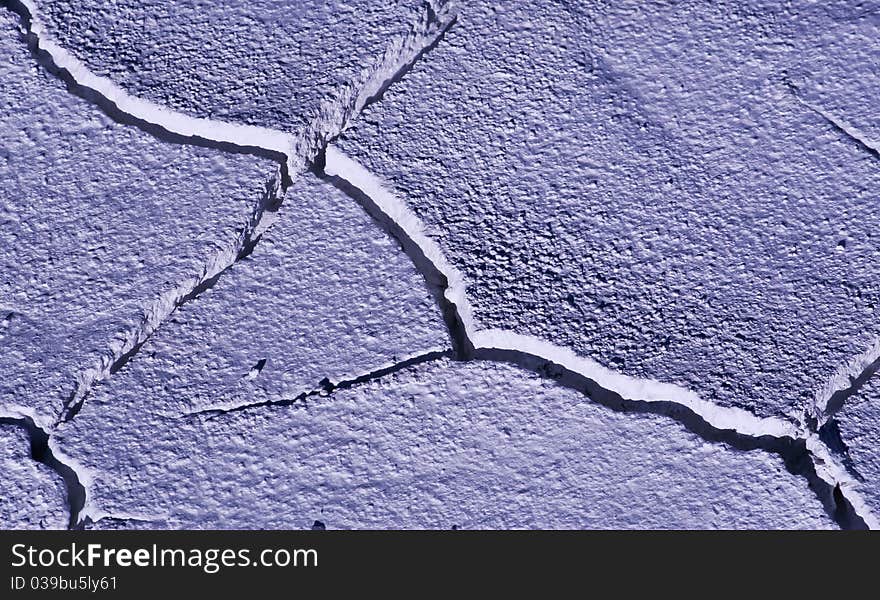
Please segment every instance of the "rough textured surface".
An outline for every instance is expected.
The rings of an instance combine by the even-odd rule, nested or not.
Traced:
[[[30,459],[30,442],[24,430],[12,425],[0,424],[0,529],[63,529],[67,527],[68,517],[63,483],[54,472],[47,467]]]
[[[870,18],[841,24],[812,7],[803,18],[796,7],[785,18],[771,8],[684,2],[673,8],[653,3],[630,3],[615,10],[586,6],[574,10],[553,2],[532,1],[501,9],[487,2],[467,3],[445,41],[361,118],[340,144],[401,191],[469,280],[477,319],[485,326],[510,328],[554,341],[628,374],[683,384],[714,403],[742,406],[763,415],[790,415],[808,398],[823,374],[862,348],[868,334],[877,331],[877,214],[872,190],[880,183],[880,161],[797,99],[789,84],[809,76],[812,57],[802,57],[798,47],[831,38],[838,53],[850,48],[850,73],[871,73],[871,54],[858,43],[877,32]]]
[[[292,186],[278,220],[248,257],[237,263],[215,286],[180,308],[139,352],[139,359],[97,391],[88,402],[128,402],[125,387],[139,387],[152,406],[169,413],[289,397],[318,386],[322,379],[340,380],[403,360],[410,354],[445,349],[449,343],[437,310],[420,276],[392,242],[353,201],[331,186],[307,174]]]
[[[181,419],[160,415],[149,403],[157,394],[122,375],[107,404],[92,403],[62,434],[62,443],[96,472],[94,500],[103,512],[135,513],[168,527],[309,527],[318,519],[330,528],[372,527],[461,528],[828,527],[831,523],[802,479],[788,473],[779,459],[760,452],[742,453],[701,441],[665,417],[615,414],[590,402],[589,398],[512,367],[489,363],[464,364],[440,360],[374,383],[311,400],[307,407],[279,407],[224,415],[212,419]]]
[[[268,0],[221,2],[206,1],[168,2],[163,0],[79,1],[56,0],[39,2],[51,32],[96,74],[109,77],[128,92],[194,116],[273,127],[294,132],[317,114],[322,101],[331,98],[339,89],[379,58],[393,36],[407,32],[421,4],[420,0],[299,0],[289,3]]]
[[[0,14],[0,427],[0,527],[169,528],[390,528],[880,528],[876,414],[880,349],[877,190],[880,179],[880,133],[874,105],[880,9],[843,2],[634,2],[531,0],[517,3],[421,1],[273,2],[4,0]]]
[[[193,147],[163,143],[135,129],[113,123],[93,107],[66,92],[62,84],[35,64],[10,14],[0,13],[0,192],[0,329],[0,370],[4,375],[0,388],[0,406],[15,405],[33,408],[49,418],[56,417],[74,390],[78,373],[91,367],[145,318],[144,310],[158,298],[199,273],[212,256],[235,242],[275,165],[253,158]]]
[[[880,511],[880,455],[877,450],[880,446],[880,380],[874,379],[858,392],[835,418],[836,422],[833,426],[838,432],[843,443],[842,449],[851,461],[852,467],[861,479],[860,489],[873,509]]]

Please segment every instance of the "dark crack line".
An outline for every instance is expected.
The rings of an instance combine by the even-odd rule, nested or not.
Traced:
[[[437,45],[454,21],[450,2],[424,2],[422,20],[413,26],[408,34],[394,39],[378,62],[360,79],[351,82],[340,96],[325,105],[300,136],[258,127],[230,124],[191,117],[131,96],[107,79],[94,76],[79,60],[49,40],[41,40],[42,27],[35,24],[33,4],[24,0],[0,0],[2,5],[18,16],[26,43],[37,64],[62,81],[70,92],[96,106],[117,123],[134,127],[162,141],[266,158],[279,165],[279,194],[268,193],[260,200],[248,224],[240,231],[234,249],[221,251],[207,263],[193,285],[182,282],[169,298],[167,294],[148,307],[140,326],[128,334],[116,356],[105,356],[99,365],[80,373],[73,394],[63,402],[62,410],[52,429],[76,418],[94,386],[123,368],[133,359],[162,323],[181,306],[194,300],[217,284],[220,278],[239,261],[249,256],[268,226],[261,229],[264,213],[279,210],[285,192],[297,175],[324,152],[326,145],[341,133],[365,107],[379,100],[391,85],[402,79],[423,56]],[[68,491],[72,527],[82,527],[85,522],[79,516],[85,503],[85,491],[74,471],[56,459],[48,445],[49,434],[29,420],[20,423],[29,424],[34,456],[44,461],[64,478]],[[336,390],[357,384],[358,379],[331,385]],[[362,377],[382,377],[386,369]],[[60,62],[50,49],[59,54]],[[405,368],[408,360],[397,368]]]
[[[589,377],[539,356],[522,350],[475,348],[460,312],[461,307],[448,300],[449,283],[446,275],[438,269],[415,240],[360,189],[343,179],[333,176],[329,180],[352,197],[395,238],[423,275],[442,313],[453,343],[452,357],[462,360],[483,360],[517,364],[574,389],[578,389],[600,404],[619,411],[658,414],[673,418],[704,439],[724,443],[741,450],[763,449],[780,455],[791,472],[804,476],[831,516],[843,528],[865,528],[867,524],[858,514],[839,486],[832,486],[818,476],[805,440],[786,436],[742,434],[733,429],[722,429],[712,425],[701,415],[686,405],[677,402],[631,400],[601,386]],[[65,82],[71,92],[97,105],[118,122],[135,126],[159,138],[170,142],[198,145],[225,151],[252,154],[273,160],[281,165],[283,181],[289,183],[291,175],[287,166],[292,156],[276,149],[228,140],[217,140],[197,135],[183,135],[159,124],[126,112],[99,90],[80,83],[68,69],[57,64],[53,56],[41,47],[39,38],[32,30],[32,13],[25,4],[17,0],[3,0],[3,4],[19,15],[31,50],[38,62]],[[387,88],[405,75],[416,61],[437,44],[452,22],[448,22],[428,46],[419,49],[412,59],[403,62],[395,72],[384,80],[372,78],[365,83],[378,84],[374,90],[363,89],[336,127],[313,131],[317,151],[316,170],[322,170],[323,153],[327,144],[345,128],[351,117],[382,97]],[[72,527],[79,525],[79,514],[85,503],[85,491],[73,469],[59,462],[52,454],[48,443],[49,435],[28,419],[13,419],[9,421],[26,427],[31,438],[33,456],[60,474],[67,485]],[[324,395],[382,377],[407,367],[443,357],[450,353],[440,352],[426,355],[335,384],[325,378],[317,388],[288,401],[261,403],[213,412],[220,414],[268,405],[291,404],[316,395]],[[823,112],[805,103],[838,130],[850,137],[875,156],[880,156],[877,149]],[[214,284],[228,265],[216,274],[207,278],[181,299],[186,302]],[[109,367],[113,373],[126,364],[142,345],[143,341],[122,356]],[[428,30],[437,16],[431,4],[426,2],[428,9]],[[382,73],[381,65],[374,75]]]
[[[349,82],[331,102],[317,111],[319,115],[294,144],[294,154],[307,157],[305,168],[315,164],[319,171],[323,169],[324,153],[328,145],[338,138],[368,106],[380,100],[392,85],[402,80],[422,58],[436,47],[456,20],[455,2],[444,0],[424,0],[420,8],[421,19],[411,25],[409,32],[392,40],[381,57],[355,81]]]
[[[86,490],[77,473],[73,468],[59,460],[54,454],[49,443],[51,436],[47,431],[37,425],[31,417],[24,416],[18,418],[0,417],[0,425],[12,425],[24,429],[30,439],[30,451],[32,459],[46,466],[56,473],[63,481],[66,492],[67,509],[69,514],[68,529],[81,529],[83,525],[80,516],[86,502]]]
[[[839,412],[844,406],[846,402],[856,395],[859,391],[880,369],[880,355],[879,357],[867,364],[863,370],[856,376],[849,375],[849,386],[845,388],[836,390],[832,393],[823,407],[816,407],[822,413],[818,415],[812,415],[808,424],[815,431],[820,425],[823,419],[829,419]]]
[[[3,5],[18,16],[29,50],[39,65],[65,83],[69,92],[95,105],[116,122],[135,127],[163,141],[204,147],[227,152],[249,154],[272,160],[279,165],[281,191],[272,210],[277,211],[283,199],[283,194],[299,171],[316,161],[322,161],[325,146],[340,134],[365,107],[379,100],[391,85],[402,79],[425,54],[435,48],[455,19],[451,2],[424,2],[420,10],[420,20],[412,25],[409,32],[392,40],[379,60],[358,79],[351,81],[338,96],[323,104],[318,114],[300,136],[260,127],[233,124],[191,117],[134,97],[108,79],[95,76],[75,57],[53,42],[35,18],[35,9],[29,0],[1,0]],[[151,305],[138,329],[128,334],[118,355],[109,357],[109,365],[104,358],[99,366],[81,373],[73,392],[64,402],[56,424],[67,422],[76,417],[94,385],[119,371],[133,359],[158,326],[178,308],[214,286],[229,268],[252,251],[263,232],[256,233],[263,213],[267,210],[264,199],[258,206],[248,225],[240,233],[234,258],[224,259],[228,251],[222,250],[214,259],[226,264],[206,265],[203,276],[190,289],[181,291],[179,286],[170,299],[166,295]],[[160,313],[157,323],[155,311]],[[447,311],[450,320],[455,317]]]
[[[189,283],[180,284],[172,291],[164,295],[146,310],[146,315],[137,328],[129,332],[130,348],[111,358],[109,364],[102,363],[85,371],[78,384],[62,408],[62,412],[55,425],[69,422],[78,415],[94,386],[118,372],[136,356],[144,344],[149,341],[162,324],[180,308],[215,286],[223,276],[241,260],[249,256],[261,238],[263,232],[261,228],[265,214],[277,212],[284,197],[276,179],[272,178],[266,184],[262,195],[246,224],[240,231],[231,249],[221,250],[203,267],[203,275]]]
[[[848,446],[843,439],[838,422],[835,418],[830,418],[821,426],[817,432],[819,438],[831,452],[839,456],[844,468],[858,481],[863,483],[866,481],[856,466],[850,454]]]
[[[466,328],[456,304],[447,298],[446,293],[449,288],[449,279],[426,255],[424,249],[364,191],[342,177],[327,174],[317,169],[316,175],[335,187],[359,204],[384,232],[397,242],[399,246],[409,258],[423,278],[429,292],[438,306],[450,339],[454,355],[458,359],[465,360],[473,356],[474,346],[467,334]]]
[[[735,450],[745,452],[759,450],[780,456],[788,472],[806,480],[808,486],[820,501],[826,513],[842,530],[864,530],[870,527],[838,485],[832,485],[817,474],[813,456],[804,440],[794,436],[750,435],[715,426],[691,408],[673,401],[654,401],[632,400],[602,386],[591,378],[541,356],[518,350],[476,348],[473,355],[464,361],[510,364],[583,394],[592,401],[617,413],[656,415],[672,419],[705,441],[724,445]],[[334,383],[325,378],[314,388],[292,398],[240,405],[229,408],[212,408],[186,413],[184,417],[201,417],[208,421],[235,413],[270,407],[308,406],[308,399],[316,397],[328,397],[336,391],[350,389],[423,364],[444,359],[458,359],[452,351],[427,353],[350,379]]]
[[[805,441],[794,437],[769,435],[757,436],[742,434],[732,429],[722,429],[711,424],[704,417],[688,407],[672,401],[643,401],[626,399],[616,392],[603,387],[589,377],[539,356],[521,351],[477,348],[474,360],[512,364],[554,381],[561,386],[581,392],[593,401],[615,412],[631,414],[649,414],[667,417],[681,424],[684,428],[707,441],[722,444],[739,451],[761,450],[781,456],[788,472],[805,478],[810,489],[816,494],[827,514],[843,529],[868,529],[868,525],[849,500],[843,495],[839,485],[833,487],[819,476]]]
[[[427,23],[441,23],[441,27],[431,43],[421,49],[395,73],[387,79],[370,95],[364,100],[358,112],[361,112],[373,104],[381,100],[389,88],[403,79],[423,57],[432,51],[441,43],[449,29],[457,22],[457,15],[452,16],[444,22],[429,2],[423,2],[424,6],[427,12]]]
[[[428,252],[419,243],[430,244],[429,240],[418,240],[400,223],[390,216],[393,206],[381,207],[379,202],[352,182],[363,181],[365,186],[374,187],[382,183],[369,180],[369,174],[360,171],[361,167],[335,149],[336,175],[323,175],[329,182],[350,195],[399,242],[416,267],[423,275],[446,321],[453,343],[466,349],[453,352],[456,359],[509,363],[554,380],[560,385],[580,391],[595,402],[617,412],[661,415],[677,421],[688,430],[709,442],[721,443],[740,451],[762,450],[780,456],[789,472],[804,478],[821,503],[827,514],[843,529],[869,529],[868,522],[844,492],[838,479],[831,477],[832,482],[827,481],[817,472],[817,461],[823,460],[811,451],[807,437],[801,437],[793,426],[790,433],[781,432],[778,423],[761,420],[749,414],[750,422],[745,425],[757,433],[743,433],[735,428],[741,414],[712,414],[712,419],[700,413],[698,409],[718,411],[720,407],[705,407],[699,402],[689,404],[684,401],[626,398],[619,392],[604,386],[588,375],[524,348],[524,342],[517,343],[521,348],[492,347],[492,337],[474,330],[474,325],[465,323],[459,306],[449,302],[446,294],[449,276],[443,273],[436,255],[428,259]],[[386,203],[403,202],[379,187],[373,191],[383,196]],[[398,217],[402,220],[415,218],[401,206]],[[447,311],[455,311],[455,320],[446,317]],[[729,422],[729,428],[722,425]]]
[[[148,120],[121,109],[117,103],[99,90],[82,83],[64,66],[57,64],[54,56],[40,46],[40,38],[33,30],[33,15],[30,8],[19,0],[0,0],[5,7],[18,16],[28,47],[38,64],[65,84],[69,92],[100,108],[105,114],[117,123],[135,127],[164,142],[208,148],[231,153],[253,155],[278,163],[285,181],[290,181],[290,174],[287,169],[287,155],[279,150],[241,141],[213,139],[196,134],[186,135],[177,132],[159,123]],[[203,120],[192,118],[196,121]]]
[[[812,405],[808,405],[803,412],[803,423],[807,430],[816,434],[831,452],[838,456],[846,469],[857,481],[864,482],[864,478],[858,470],[840,431],[838,420],[834,418],[858,393],[865,384],[874,377],[880,368],[880,341],[875,341],[867,350],[840,369],[833,379],[827,384],[822,394],[818,396]]]
[[[857,147],[866,152],[875,158],[880,159],[880,150],[870,144],[848,126],[839,121],[823,110],[820,110],[803,101],[802,103],[824,119],[834,130],[855,143]]]
[[[18,15],[27,45],[36,62],[65,84],[69,92],[96,106],[114,121],[137,128],[162,141],[266,158],[279,164],[281,193],[271,210],[262,199],[247,226],[240,232],[233,259],[224,261],[225,250],[213,258],[222,264],[208,264],[194,285],[181,294],[182,283],[174,292],[169,307],[162,308],[170,299],[162,298],[148,308],[143,323],[124,340],[122,352],[84,373],[72,395],[64,403],[61,414],[52,427],[69,422],[78,415],[94,385],[119,371],[132,360],[161,324],[180,307],[216,285],[222,275],[253,251],[262,234],[258,229],[265,210],[277,211],[294,176],[290,165],[321,160],[327,144],[338,136],[364,108],[378,101],[391,85],[401,80],[425,54],[435,48],[454,21],[449,15],[451,3],[437,2],[437,10],[430,1],[423,4],[423,20],[412,28],[409,34],[395,39],[379,62],[360,80],[352,82],[341,96],[325,107],[298,139],[289,134],[257,127],[233,125],[190,117],[135,98],[108,80],[94,76],[74,57],[50,41],[45,44],[54,49],[66,64],[61,64],[49,49],[41,46],[40,28],[35,27],[32,3],[18,0],[2,0],[2,5]],[[63,477],[68,488],[72,528],[84,526],[79,517],[85,503],[85,491],[74,471],[56,459],[48,445],[49,435],[29,419],[21,422],[28,427],[34,457],[54,469]],[[448,355],[441,351],[418,357],[359,377],[334,384],[325,379],[318,390],[301,396],[303,400],[317,393],[327,393],[386,375],[399,369]],[[443,312],[447,319],[454,320],[458,310],[448,308]],[[72,70],[86,70],[83,78],[93,85],[78,79]],[[438,272],[438,285],[442,286],[443,275]],[[459,354],[468,352],[459,346]],[[251,143],[254,139],[268,144]]]
[[[308,398],[327,396],[338,390],[346,390],[370,382],[379,380],[392,374],[406,370],[416,366],[440,360],[444,358],[453,358],[453,353],[447,350],[443,351],[434,351],[415,356],[388,366],[365,373],[350,379],[333,382],[326,378],[322,379],[315,388],[301,393],[294,397],[283,399],[244,404],[228,408],[209,408],[186,413],[185,417],[205,416],[208,421],[220,416],[267,407],[281,407],[297,405],[307,406]]]

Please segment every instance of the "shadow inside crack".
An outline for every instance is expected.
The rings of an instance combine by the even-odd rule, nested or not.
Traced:
[[[69,513],[68,529],[81,529],[83,524],[80,520],[80,515],[85,505],[86,499],[86,491],[74,469],[58,460],[55,456],[49,444],[50,435],[35,423],[33,419],[29,417],[14,418],[0,417],[0,424],[20,427],[26,431],[30,441],[30,450],[32,459],[47,466],[60,476],[66,488],[67,506]]]
[[[625,399],[620,394],[604,388],[592,379],[546,359],[523,351],[502,349],[477,348],[473,359],[513,364],[555,381],[562,386],[579,391],[602,406],[621,413],[652,414],[671,418],[706,441],[723,444],[740,451],[760,450],[779,455],[790,473],[805,478],[811,490],[815,493],[829,517],[845,530],[865,530],[869,527],[837,484],[833,486],[819,477],[805,441],[786,436],[778,437],[770,435],[756,436],[743,434],[734,430],[717,428],[691,409],[681,404],[667,401],[645,401]]]
[[[266,213],[274,213],[279,210],[283,201],[283,188],[279,189],[276,185],[276,174],[265,183],[263,192],[246,225],[239,230],[236,243],[237,249],[234,260],[214,274],[201,280],[185,293],[172,299],[173,306],[172,313],[184,305],[195,300],[202,294],[216,286],[220,279],[238,263],[251,255],[263,234],[256,231]],[[112,377],[136,357],[146,342],[150,340],[155,330],[148,327],[149,319],[145,314],[141,322],[140,329],[147,332],[129,349],[117,357],[108,367],[107,371]],[[64,404],[62,413],[56,424],[69,422],[78,415],[91,391],[92,384],[85,386],[77,386]]]
[[[158,124],[148,121],[125,112],[114,102],[99,91],[79,83],[67,69],[57,64],[49,52],[39,47],[39,38],[31,31],[32,16],[28,7],[18,0],[2,0],[2,4],[18,16],[30,51],[39,65],[64,82],[69,92],[95,105],[114,121],[124,125],[135,127],[163,142],[207,148],[230,153],[251,155],[270,160],[279,164],[285,185],[289,185],[291,177],[288,171],[287,156],[283,153],[252,145],[212,140],[196,135],[188,136],[172,132]]]
[[[323,151],[315,161],[312,170],[319,178],[335,187],[357,202],[388,236],[396,241],[424,279],[429,292],[439,308],[451,342],[453,351],[456,359],[465,360],[473,357],[474,347],[468,335],[457,305],[446,297],[445,293],[449,285],[447,276],[439,270],[426,255],[423,249],[411,238],[400,224],[396,222],[365,192],[340,176],[329,175],[324,172],[325,156]]]
[[[343,390],[352,388],[416,366],[433,362],[446,358],[454,360],[453,352],[446,350],[429,352],[400,361],[388,366],[371,371],[350,379],[343,380],[335,383],[324,377],[318,382],[318,386],[308,391],[303,392],[291,398],[251,403],[227,408],[210,408],[189,413],[185,416],[207,416],[206,420],[212,420],[220,416],[254,409],[270,407],[281,407],[299,405],[308,407],[308,399],[318,396],[326,396],[338,390]]]

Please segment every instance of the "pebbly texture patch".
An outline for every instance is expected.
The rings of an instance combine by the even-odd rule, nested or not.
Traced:
[[[176,289],[199,276],[211,259],[233,247],[275,167],[263,160],[194,147],[163,143],[135,129],[115,124],[87,103],[69,94],[61,83],[34,63],[10,13],[0,13],[0,179],[5,183],[0,190],[0,282],[0,367],[5,375],[0,385],[0,406],[22,406],[36,410],[46,421],[60,416],[64,405],[76,391],[81,374],[103,363],[105,367],[132,345],[140,330],[172,304]]]
[[[817,110],[830,67],[811,79],[825,43],[836,57],[847,51],[850,73],[866,73],[862,87],[874,81],[869,38],[877,33],[874,17],[845,19],[813,4],[795,3],[788,9],[738,3],[624,3],[619,6],[532,1],[504,7],[486,2],[467,3],[446,39],[343,136],[338,145],[385,179],[407,200],[467,279],[478,324],[534,335],[572,349],[623,373],[686,386],[715,404],[741,407],[763,416],[795,417],[827,372],[860,351],[868,337],[878,331],[878,220],[873,191],[880,182],[878,157]],[[842,75],[827,109],[846,114]],[[864,112],[858,100],[851,119]]]
[[[330,528],[466,528],[827,527],[833,525],[803,480],[787,472],[779,459],[761,452],[742,453],[700,440],[665,417],[611,413],[580,394],[510,366],[487,363],[457,363],[442,359],[370,383],[309,400],[308,406],[266,408],[206,418],[184,419],[160,414],[148,399],[155,393],[132,380],[108,388],[107,403],[87,405],[81,418],[64,428],[61,445],[86,460],[96,473],[92,501],[104,512],[143,510],[167,527],[310,527],[317,519]]]
[[[291,186],[278,220],[249,255],[241,260],[211,287],[180,308],[140,350],[138,360],[106,382],[106,391],[96,391],[90,402],[116,402],[123,388],[143,386],[151,405],[159,412],[172,413],[292,396],[317,386],[322,379],[339,380],[403,360],[412,354],[444,350],[450,345],[439,314],[421,277],[391,239],[378,229],[363,210],[336,188],[306,174]]]
[[[32,460],[30,449],[31,443],[26,433],[22,428],[8,424],[0,424],[0,529],[66,529],[68,522],[68,518],[64,485],[58,475],[44,465]]]
[[[876,452],[878,249],[874,194],[880,175],[880,136],[872,106],[879,77],[874,67],[879,13],[867,4],[762,1],[677,3],[532,0],[510,3],[393,0],[377,2],[177,2],[5,0],[0,17],[0,332],[1,526],[99,528],[880,528]]]
[[[97,74],[108,77],[130,93],[193,116],[297,131],[319,112],[323,101],[333,97],[364,70],[372,66],[395,36],[406,34],[425,11],[421,0],[370,0],[344,1],[309,0],[286,3],[268,0],[222,2],[142,0],[69,2],[56,1],[38,3],[50,33]]]
[[[840,442],[835,444],[837,450],[845,455],[848,460],[848,464],[860,481],[860,490],[873,510],[880,510],[880,457],[877,450],[880,445],[880,382],[876,378],[869,381],[842,409],[826,427],[826,436]]]

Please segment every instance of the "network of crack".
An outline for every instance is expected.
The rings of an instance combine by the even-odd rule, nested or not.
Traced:
[[[279,166],[233,244],[217,253],[199,273],[148,305],[144,321],[91,368],[79,373],[75,390],[56,419],[48,419],[24,407],[6,406],[0,421],[24,428],[31,439],[33,458],[51,467],[65,481],[71,528],[80,528],[99,519],[139,520],[136,516],[104,514],[89,505],[87,484],[79,477],[77,462],[52,445],[52,433],[77,417],[93,388],[126,366],[151,336],[180,306],[197,299],[258,244],[282,207],[286,190],[307,170],[340,189],[361,206],[389,236],[393,236],[429,285],[447,329],[450,349],[414,355],[340,381],[321,380],[314,388],[293,396],[252,403],[240,402],[203,408],[178,416],[187,419],[215,419],[231,413],[278,405],[306,404],[310,398],[330,395],[418,365],[444,359],[511,363],[576,390],[612,410],[663,415],[676,420],[706,440],[741,450],[759,450],[779,454],[806,478],[829,512],[844,528],[877,528],[880,523],[853,485],[857,476],[822,435],[838,411],[880,367],[880,344],[875,344],[845,367],[795,420],[759,417],[745,410],[712,405],[683,387],[627,377],[545,340],[501,330],[480,330],[474,322],[462,275],[452,266],[405,202],[386,183],[332,144],[369,103],[380,101],[383,93],[441,40],[456,19],[455,3],[439,0],[426,1],[421,20],[412,26],[409,34],[391,42],[384,56],[324,106],[319,116],[299,135],[273,129],[192,117],[128,94],[108,79],[96,75],[49,36],[31,0],[4,0],[4,5],[18,16],[36,62],[66,82],[69,90],[96,105],[117,120],[167,140],[253,154],[274,160]],[[791,87],[798,100],[876,156],[877,145],[848,123],[800,97],[797,87]]]

